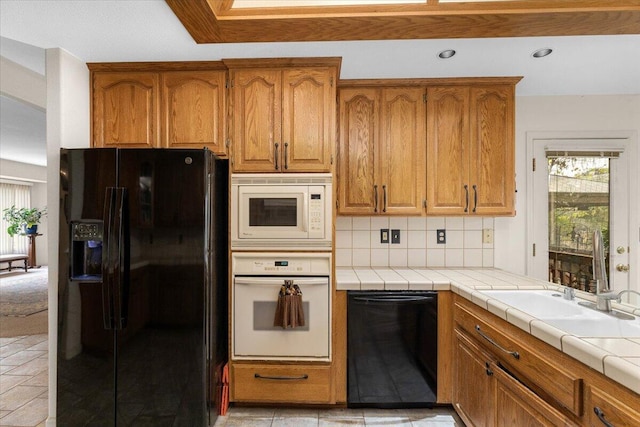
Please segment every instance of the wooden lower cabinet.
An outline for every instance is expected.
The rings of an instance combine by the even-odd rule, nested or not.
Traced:
[[[330,365],[242,364],[232,363],[230,377],[230,401],[245,402],[309,404],[326,404],[333,403],[331,384],[332,369]]]
[[[623,427],[640,426],[640,395],[632,391],[462,297],[456,295],[453,300],[453,406],[467,426],[556,426]]]
[[[454,351],[455,368],[454,375],[454,392],[453,403],[456,410],[467,426],[472,427],[494,426],[493,416],[495,403],[494,381],[489,372],[493,359],[476,344],[459,331],[455,331],[456,337]]]
[[[488,426],[567,426],[576,425],[516,379],[498,363],[493,355],[481,349],[480,345],[462,331],[456,330],[455,360],[456,365],[455,380],[454,407],[467,426],[481,427]]]

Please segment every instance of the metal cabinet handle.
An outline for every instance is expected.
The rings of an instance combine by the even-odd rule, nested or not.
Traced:
[[[387,210],[387,194],[386,185],[383,185],[383,212],[386,212]]]
[[[274,154],[275,166],[275,170],[277,170],[279,169],[278,160],[278,154],[279,144],[277,143],[275,143],[274,148]]]
[[[612,424],[605,419],[605,415],[603,411],[598,407],[594,407],[594,412],[597,416],[598,418],[605,426],[610,427],[614,427],[613,424]]]
[[[467,183],[466,185],[465,183],[464,187],[466,195],[465,196],[465,206],[464,211],[465,213],[468,212],[469,202],[469,191]]]
[[[285,142],[284,145],[284,169],[287,170],[288,168],[288,146],[289,146],[288,142]]]
[[[374,212],[377,213],[378,211],[378,196],[377,185],[374,185],[373,189],[374,191]]]
[[[493,375],[493,371],[490,368],[490,364],[487,362],[485,362],[486,373],[488,376],[492,376]]]
[[[472,187],[474,191],[474,207],[472,211],[473,212],[475,213],[476,212],[478,199],[477,186],[474,184]]]
[[[475,325],[475,329],[480,336],[499,349],[504,352],[511,355],[512,356],[516,359],[519,359],[520,357],[519,353],[516,351],[511,351],[506,349],[501,346],[491,338],[481,331],[481,329],[479,325]]]
[[[307,380],[309,375],[305,374],[298,376],[270,376],[262,375],[258,373],[254,373],[254,378],[260,379],[277,380],[284,381],[303,380]]]

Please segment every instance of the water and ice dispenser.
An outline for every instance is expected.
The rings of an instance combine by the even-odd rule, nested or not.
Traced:
[[[71,280],[86,281],[102,281],[102,255],[103,233],[103,222],[96,220],[92,221],[72,222],[71,227]]]

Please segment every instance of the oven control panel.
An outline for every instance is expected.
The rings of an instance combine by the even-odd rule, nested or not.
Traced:
[[[268,275],[296,274],[303,275],[328,275],[330,272],[330,253],[281,253],[277,254],[255,253],[234,253],[232,257],[233,267],[232,265],[233,274]]]

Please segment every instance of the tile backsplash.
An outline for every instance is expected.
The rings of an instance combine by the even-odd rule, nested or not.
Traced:
[[[355,266],[390,267],[494,267],[494,217],[352,217],[338,216],[336,220],[335,251],[335,262],[337,267]],[[391,230],[400,230],[400,243],[391,243]],[[437,243],[437,230],[446,230],[446,243]],[[381,243],[381,229],[389,230],[389,243]],[[490,235],[487,243],[483,243],[483,233]]]

